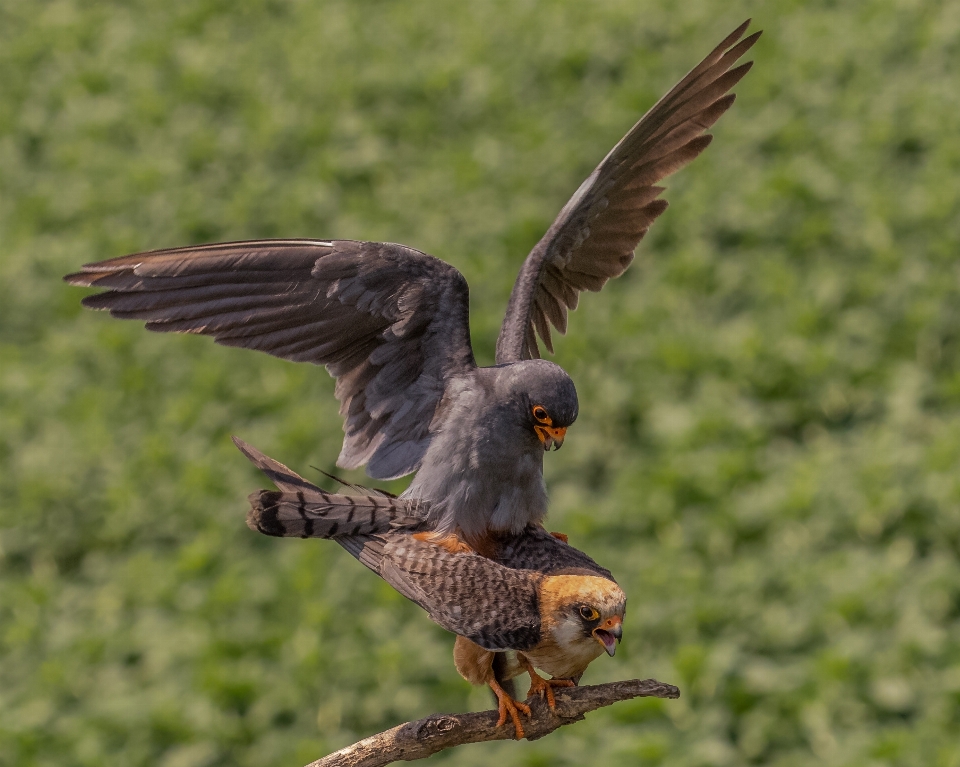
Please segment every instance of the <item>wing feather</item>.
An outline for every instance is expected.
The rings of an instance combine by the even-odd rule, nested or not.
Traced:
[[[430,426],[449,378],[476,368],[469,340],[467,284],[460,273],[448,264],[413,249],[394,244],[347,241],[269,240],[196,246],[136,254],[92,264],[65,278],[71,284],[108,289],[83,300],[84,305],[122,318],[145,320],[148,330],[211,335],[220,344],[263,351],[285,359],[324,365],[334,377],[346,434],[338,465],[348,469],[367,464],[370,475],[385,480],[417,470],[432,436]]]
[[[735,96],[727,92],[751,69],[752,62],[732,67],[757,41],[759,32],[740,40],[749,25],[749,20],[736,29],[645,114],[577,190],[524,263],[513,290],[497,344],[497,363],[539,357],[537,334],[552,353],[551,325],[562,334],[566,331],[567,312],[576,308],[579,291],[599,291],[609,279],[620,276],[632,263],[633,252],[654,221],[668,207],[665,200],[657,199],[664,189],[655,184],[696,158],[709,144],[712,136],[704,134],[733,103]]]
[[[396,533],[382,536],[385,542],[380,574],[392,586],[425,609],[432,620],[445,629],[469,639],[487,650],[527,650],[538,644],[541,629],[539,609],[538,587],[544,576],[527,570],[509,568],[476,554],[464,553],[453,554],[434,544],[418,540],[406,535]]]

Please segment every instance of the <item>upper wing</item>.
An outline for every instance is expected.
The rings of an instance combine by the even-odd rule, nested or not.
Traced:
[[[497,344],[496,362],[500,363],[539,357],[537,333],[552,353],[551,324],[562,334],[567,328],[567,311],[576,308],[581,290],[599,291],[608,279],[622,275],[632,261],[634,250],[654,220],[667,208],[667,202],[657,198],[664,189],[654,184],[690,162],[709,145],[712,136],[703,134],[732,105],[735,95],[726,93],[748,72],[752,63],[729,69],[760,37],[760,31],[738,42],[748,26],[749,19],[731,34],[650,109],[586,179],[524,262],[511,296]]]
[[[407,534],[392,533],[377,537],[383,542],[380,575],[402,594],[423,607],[434,622],[453,633],[463,636],[488,650],[523,650],[536,646],[541,631],[537,587],[543,576],[528,571],[509,569],[479,555],[470,553],[452,553],[432,543],[418,540]]]
[[[70,284],[110,289],[82,300],[86,307],[109,310],[113,316],[146,320],[148,330],[211,334],[218,343],[260,350],[285,359],[323,364],[337,380],[336,390],[346,434],[337,465],[352,469],[367,463],[370,476],[388,480],[417,470],[431,438],[431,423],[449,377],[476,367],[469,339],[467,283],[454,266],[402,245],[349,241],[269,240],[189,247],[137,254],[86,265],[81,272],[65,277]]]

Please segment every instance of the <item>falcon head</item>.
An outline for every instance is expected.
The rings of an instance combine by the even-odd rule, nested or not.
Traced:
[[[545,635],[557,649],[567,665],[562,669],[543,668],[556,676],[575,677],[594,659],[604,652],[611,656],[615,654],[616,646],[622,636],[623,619],[625,614],[626,598],[619,586],[611,580],[591,574],[549,575],[541,585],[541,619]]]
[[[559,366],[549,361],[537,359],[510,363],[499,367],[498,388],[502,390],[503,402],[508,404],[518,425],[540,444],[545,452],[551,448],[558,449],[563,443],[567,428],[576,420],[578,413],[578,398],[573,382],[567,373]]]

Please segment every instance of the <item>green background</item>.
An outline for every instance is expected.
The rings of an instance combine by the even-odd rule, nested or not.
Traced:
[[[583,406],[563,450],[546,458],[552,527],[614,570],[630,599],[622,649],[590,667],[585,682],[652,676],[681,686],[681,700],[620,703],[535,743],[474,744],[433,758],[434,763],[528,765],[960,765],[960,2],[877,0],[858,2],[423,2],[156,0],[111,3],[3,1],[0,13],[0,765],[197,767],[299,765],[386,727],[436,711],[488,708],[490,695],[463,682],[452,667],[450,636],[331,543],[257,537],[243,525],[247,493],[264,484],[228,440],[234,433],[311,477],[310,465],[333,471],[342,431],[325,372],[189,337],[162,336],[79,308],[82,292],[59,281],[82,263],[151,248],[220,240],[283,236],[401,241],[447,259],[465,274],[472,288],[472,332],[478,359],[489,365],[501,313],[520,262],[582,179],[651,103],[747,15],[766,33],[750,56],[757,61],[707,153],[667,183],[671,207],[654,226],[626,277],[582,301],[554,358],[574,376]]]

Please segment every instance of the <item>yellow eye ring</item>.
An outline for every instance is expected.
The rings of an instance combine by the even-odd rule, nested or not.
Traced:
[[[597,610],[591,607],[583,606],[579,608],[579,613],[582,618],[587,621],[594,621],[599,618],[599,614]]]
[[[543,406],[539,405],[535,405],[532,409],[532,415],[538,422],[548,424],[548,425],[552,424],[552,420]]]

